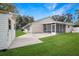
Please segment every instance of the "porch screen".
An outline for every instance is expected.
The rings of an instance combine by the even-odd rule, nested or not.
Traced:
[[[65,24],[56,24],[56,32],[58,33],[65,32]]]
[[[44,24],[43,27],[44,28],[43,31],[46,32],[51,32],[51,24]]]

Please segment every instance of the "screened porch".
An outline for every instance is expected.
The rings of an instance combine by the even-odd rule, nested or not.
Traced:
[[[65,32],[65,26],[67,25],[63,24],[53,23],[51,24],[43,24],[43,32],[48,33],[60,33]]]

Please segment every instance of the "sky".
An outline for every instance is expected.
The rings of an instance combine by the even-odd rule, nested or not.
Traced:
[[[77,9],[79,9],[79,4],[77,3],[15,3],[12,5],[16,6],[17,9],[21,15],[30,16],[34,17],[35,20],[38,20],[43,18],[46,17],[54,15],[60,15],[70,13],[74,15],[74,11]]]

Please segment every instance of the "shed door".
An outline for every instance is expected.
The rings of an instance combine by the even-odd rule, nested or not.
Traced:
[[[9,41],[8,45],[9,45],[12,37],[11,31],[12,27],[11,25],[11,21],[12,20],[8,19],[8,33],[9,37],[8,41],[9,39],[8,43]]]
[[[15,38],[16,37],[15,34],[15,22],[12,20],[8,20],[9,26],[8,24],[9,29],[8,27],[9,31],[9,44],[11,44],[11,43]]]

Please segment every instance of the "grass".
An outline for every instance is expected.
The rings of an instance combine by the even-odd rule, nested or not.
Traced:
[[[23,47],[10,50],[3,52],[1,50],[0,55],[8,56],[6,55],[10,56],[12,55],[15,56],[29,56],[27,55],[34,56],[79,56],[79,33],[64,33],[66,34],[62,33],[64,34],[59,34],[55,36],[45,37],[47,38],[41,38],[40,40],[44,41],[43,42],[43,43],[32,45]]]
[[[16,31],[16,37],[26,34],[24,32],[18,29]]]

